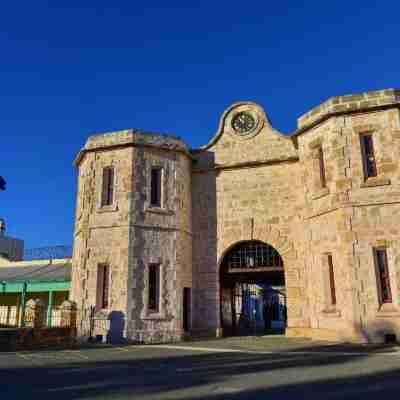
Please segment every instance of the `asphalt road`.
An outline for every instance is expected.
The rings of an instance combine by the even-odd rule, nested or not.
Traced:
[[[400,392],[400,351],[396,348],[376,349],[357,347],[337,346],[278,338],[248,339],[194,342],[179,345],[159,346],[94,347],[85,349],[40,351],[27,351],[12,353],[0,353],[0,399],[70,399],[183,399],[192,400],[215,399],[325,399],[375,399],[382,395],[391,395],[398,399]]]

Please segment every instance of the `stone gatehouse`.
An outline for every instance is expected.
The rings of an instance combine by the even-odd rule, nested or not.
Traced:
[[[285,329],[287,335],[338,340],[380,341],[400,335],[400,171],[398,163],[400,150],[400,90],[384,90],[332,98],[300,117],[297,131],[287,136],[273,128],[264,110],[253,102],[236,102],[222,114],[217,132],[207,144],[193,151],[179,138],[132,129],[91,136],[75,160],[79,173],[73,260],[72,297],[78,304],[83,326],[85,311],[90,307],[119,319],[118,328],[125,339],[144,342],[178,340],[187,335],[224,335],[276,328]],[[107,334],[113,321],[111,317],[102,333]]]

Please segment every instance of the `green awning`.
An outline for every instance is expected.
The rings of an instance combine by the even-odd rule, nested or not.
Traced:
[[[56,291],[65,291],[70,289],[71,283],[71,262],[68,261],[63,264],[53,264],[49,263],[41,265],[35,265],[11,267],[0,267],[0,293],[16,293],[23,291],[24,282],[27,284],[26,292]]]

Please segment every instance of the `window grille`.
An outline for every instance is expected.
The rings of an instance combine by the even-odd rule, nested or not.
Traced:
[[[332,256],[331,254],[328,254],[328,258],[329,278],[330,290],[331,300],[331,305],[336,305],[336,292],[335,283],[334,270]]]
[[[320,175],[320,179],[321,187],[324,188],[326,187],[326,176],[325,165],[324,154],[322,148],[323,147],[319,147],[318,152],[319,163]]]
[[[104,309],[108,308],[109,304],[109,284],[110,274],[109,265],[105,264],[98,265],[97,282],[97,309]]]
[[[162,169],[157,167],[158,168],[152,168],[151,173],[151,206],[160,207],[161,207],[161,198],[162,176]]]
[[[283,260],[277,251],[271,245],[256,241],[248,241],[240,244],[236,246],[229,252],[225,258],[224,264],[228,266],[229,269],[242,268],[278,267],[283,269]]]
[[[392,296],[390,282],[389,272],[387,258],[387,254],[386,249],[374,249],[375,256],[377,272],[380,301],[382,303],[392,303]]]
[[[149,266],[148,281],[149,279],[148,294],[148,307],[149,311],[155,312],[159,312],[160,287],[160,265],[156,264],[150,264]]]
[[[105,167],[103,170],[102,192],[101,202],[101,206],[105,206],[114,204],[113,203],[114,187],[114,168],[112,167]]]
[[[361,137],[361,142],[363,161],[365,177],[368,178],[377,176],[377,171],[374,150],[372,134],[363,134]]]

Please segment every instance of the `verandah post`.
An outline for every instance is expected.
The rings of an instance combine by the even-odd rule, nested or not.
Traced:
[[[47,326],[50,327],[51,327],[52,323],[52,313],[54,298],[54,292],[50,290],[49,293],[48,303],[47,314]]]
[[[23,288],[21,298],[21,326],[24,327],[25,325],[25,319],[26,301],[27,285],[27,281],[23,283]]]

